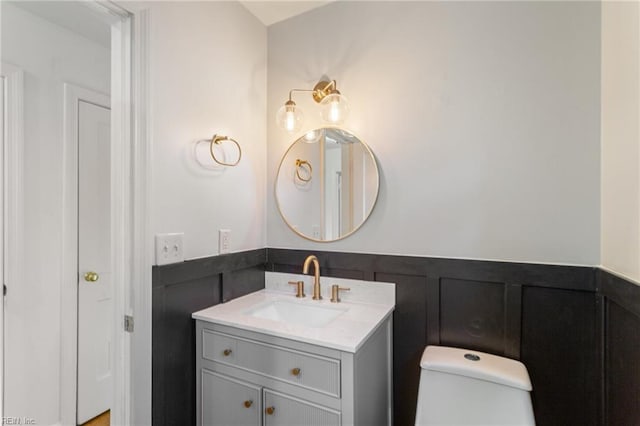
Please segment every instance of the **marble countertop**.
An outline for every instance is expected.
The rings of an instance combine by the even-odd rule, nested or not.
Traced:
[[[331,348],[348,352],[355,353],[382,321],[391,314],[395,306],[395,284],[321,277],[321,283],[323,300],[311,300],[313,277],[302,275],[265,272],[265,289],[241,297],[225,303],[219,304],[192,314],[193,319],[229,326]],[[312,327],[251,316],[247,313],[257,307],[274,301],[284,301],[312,307],[320,307],[344,310],[340,315],[326,325],[319,327]],[[330,303],[330,292],[332,283],[352,289],[341,294],[342,303]],[[307,297],[299,299],[295,297],[295,287],[288,285],[288,281],[304,280]]]

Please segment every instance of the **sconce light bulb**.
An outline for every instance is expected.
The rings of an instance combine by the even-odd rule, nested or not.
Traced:
[[[330,103],[330,108],[329,117],[331,122],[339,122],[340,120],[340,107],[339,103],[335,100]]]
[[[287,131],[289,132],[293,132],[295,128],[295,115],[293,111],[287,111],[286,114],[286,122],[285,126]]]
[[[303,120],[303,114],[300,108],[299,109],[293,101],[289,101],[280,108],[276,116],[276,121],[277,125],[290,133],[297,132],[301,128]]]
[[[323,99],[321,103],[321,115],[324,121],[336,125],[343,123],[349,114],[349,106],[346,97],[337,92],[334,93],[330,94]]]

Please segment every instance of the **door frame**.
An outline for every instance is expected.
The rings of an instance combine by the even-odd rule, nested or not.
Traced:
[[[3,81],[4,88],[2,155],[1,169],[2,189],[2,244],[0,248],[1,255],[3,284],[10,286],[15,282],[19,282],[21,269],[23,232],[22,224],[23,212],[23,164],[24,150],[23,146],[24,130],[24,74],[21,69],[13,65],[2,62],[0,71]],[[2,305],[0,311],[0,417],[4,418],[4,337],[7,324],[4,317],[5,297],[2,297]]]
[[[148,218],[150,201],[149,82],[149,9],[145,6],[128,5],[126,9],[111,1],[94,0],[84,4],[100,12],[111,28],[111,181],[113,296],[114,315],[113,320],[113,390],[111,422],[118,425],[151,425],[151,281],[152,249]],[[77,210],[73,210],[77,204],[77,144],[73,137],[77,130],[68,128],[65,116],[63,171],[63,260],[61,326],[61,366],[60,411],[62,424],[76,424],[77,412],[77,365],[68,361],[77,359],[77,238]],[[124,331],[124,315],[132,315],[135,319],[134,333]]]

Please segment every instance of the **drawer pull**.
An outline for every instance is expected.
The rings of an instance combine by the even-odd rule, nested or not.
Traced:
[[[226,349],[223,351],[223,355],[226,356],[227,356],[231,355],[232,351],[231,349]]]
[[[275,407],[268,407],[265,409],[265,413],[268,415],[273,415],[275,411]]]
[[[295,376],[299,376],[301,372],[301,369],[296,367],[291,370],[291,374]]]
[[[244,404],[243,404],[245,408],[250,408],[252,406],[253,402],[252,400],[248,400],[244,401]]]

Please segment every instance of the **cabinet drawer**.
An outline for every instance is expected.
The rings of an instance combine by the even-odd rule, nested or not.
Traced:
[[[231,365],[246,370],[327,394],[334,397],[340,397],[340,360],[319,356],[282,347],[228,335],[203,329],[203,358],[213,361]]]
[[[207,330],[203,330],[202,339],[202,357],[207,360],[221,362],[234,365],[236,358],[236,338],[223,334],[214,332]]]
[[[267,389],[263,389],[264,419],[264,425],[267,426],[303,425],[308,426],[340,426],[341,418],[340,413],[331,409],[276,392]]]
[[[201,412],[201,425],[206,426],[259,426],[261,418],[261,399],[259,387],[204,369],[202,369],[201,374]]]

